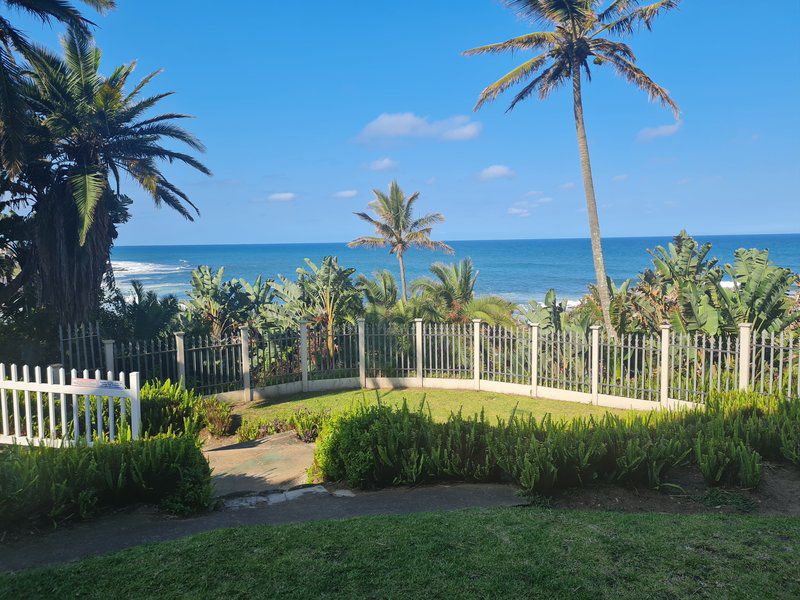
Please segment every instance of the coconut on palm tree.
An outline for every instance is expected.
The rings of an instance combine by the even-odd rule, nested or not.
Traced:
[[[636,0],[505,0],[505,4],[523,19],[548,26],[547,30],[533,32],[502,42],[474,48],[464,53],[468,55],[510,52],[533,52],[534,56],[483,90],[475,107],[476,111],[512,86],[524,84],[513,99],[508,110],[535,93],[543,100],[560,86],[571,82],[574,118],[579,148],[597,285],[604,324],[611,336],[615,334],[610,315],[610,296],[603,256],[597,207],[583,113],[582,74],[591,79],[590,62],[597,66],[607,65],[629,82],[647,93],[650,99],[658,101],[672,110],[677,118],[680,110],[666,90],[654,82],[636,63],[635,55],[628,45],[606,36],[624,37],[632,34],[642,26],[650,29],[655,18],[662,13],[678,6],[680,0],[662,0],[643,6]]]
[[[101,51],[79,29],[70,29],[62,40],[64,58],[40,47],[29,58],[31,75],[21,84],[32,118],[27,133],[29,155],[12,191],[18,201],[30,207],[29,222],[33,247],[20,275],[23,282],[36,286],[41,304],[53,308],[63,322],[84,320],[97,304],[103,279],[110,275],[110,251],[117,234],[117,226],[129,218],[127,207],[131,201],[122,191],[123,182],[133,181],[152,198],[157,206],[167,205],[190,221],[198,210],[185,193],[167,179],[159,167],[162,161],[182,163],[207,175],[211,172],[193,156],[167,147],[164,142],[177,141],[198,152],[205,149],[195,137],[175,123],[188,115],[172,113],[149,115],[150,111],[171,92],[141,97],[147,85],[158,73],[152,73],[130,89],[128,85],[136,63],[119,66],[108,77],[99,74]]]
[[[449,254],[454,252],[452,248],[443,242],[431,240],[432,226],[445,221],[441,213],[430,213],[418,218],[414,215],[414,205],[420,196],[418,191],[407,198],[396,181],[392,181],[388,195],[378,190],[373,190],[375,198],[367,206],[374,212],[375,218],[362,211],[354,214],[374,227],[376,235],[359,237],[347,245],[351,247],[365,247],[376,248],[389,247],[390,253],[396,255],[399,263],[402,296],[403,300],[408,300],[403,254],[410,248],[419,248],[429,250],[441,250]]]
[[[22,167],[25,155],[24,138],[27,119],[27,106],[24,95],[20,93],[22,70],[15,54],[28,59],[37,51],[25,34],[14,26],[7,16],[0,14],[0,166],[14,176]],[[32,16],[45,23],[59,22],[87,34],[91,22],[83,16],[78,9],[65,0],[0,0],[6,11],[15,11]],[[101,12],[114,7],[114,0],[83,0],[84,3]]]

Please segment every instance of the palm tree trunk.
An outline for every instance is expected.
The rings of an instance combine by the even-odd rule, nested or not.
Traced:
[[[405,272],[405,268],[403,259],[402,252],[397,253],[400,271],[401,285],[403,301],[407,301],[407,294]]]
[[[589,224],[591,244],[598,291],[604,324],[609,336],[616,339],[616,332],[612,326],[610,314],[610,295],[603,256],[599,221],[591,167],[588,144],[584,122],[581,89],[580,68],[575,66],[573,73],[574,116],[577,135]]]

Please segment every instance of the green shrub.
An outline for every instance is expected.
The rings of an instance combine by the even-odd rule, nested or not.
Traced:
[[[0,452],[0,528],[24,527],[29,524],[53,523],[90,517],[103,508],[142,502],[158,504],[161,509],[172,514],[185,515],[209,508],[212,490],[209,465],[193,438],[184,436],[160,435],[149,439],[58,448],[14,446]]]
[[[669,470],[695,460],[709,483],[756,487],[761,477],[762,454],[797,462],[800,452],[800,402],[766,399],[746,392],[713,399],[706,410],[677,411],[620,417],[608,414],[599,419],[594,418],[559,421],[512,416],[507,422],[499,420],[495,426],[486,423],[482,414],[464,418],[460,413],[451,415],[445,423],[435,423],[422,405],[417,411],[380,405],[363,406],[327,421],[319,436],[311,476],[346,481],[350,486],[365,488],[451,479],[474,481],[514,481],[527,492],[545,493],[557,488],[579,485],[598,479],[658,487]]]
[[[248,442],[286,431],[293,430],[297,433],[298,438],[307,443],[315,442],[323,426],[332,418],[329,410],[313,412],[305,408],[295,410],[287,419],[276,418],[270,419],[245,419],[236,432],[239,442]]]
[[[199,412],[198,407],[203,400],[201,395],[189,389],[184,388],[180,383],[173,383],[168,379],[162,382],[158,381],[147,382],[141,389],[142,433],[148,435],[154,435],[168,433],[196,435],[202,427],[202,418]]]
[[[208,429],[210,434],[217,437],[227,436],[230,432],[233,423],[232,408],[229,404],[215,397],[211,397],[203,400],[198,407],[203,423]]]

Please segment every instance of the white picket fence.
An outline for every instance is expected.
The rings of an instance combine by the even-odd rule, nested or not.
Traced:
[[[121,372],[116,376],[108,371],[104,380],[99,369],[90,376],[88,369],[79,374],[74,368],[69,374],[69,383],[64,369],[34,367],[32,374],[29,366],[5,365],[0,362],[0,444],[28,444],[58,446],[76,443],[83,438],[89,446],[96,440],[114,441],[118,439],[123,429],[129,431],[132,439],[139,439],[141,428],[140,383],[138,371],[127,375]]]

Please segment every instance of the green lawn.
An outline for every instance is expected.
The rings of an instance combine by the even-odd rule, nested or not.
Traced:
[[[572,418],[578,416],[603,415],[606,411],[624,415],[625,411],[569,402],[564,402],[488,392],[437,390],[405,389],[399,390],[364,391],[350,391],[322,394],[301,394],[258,403],[254,406],[238,407],[238,411],[245,417],[270,419],[285,416],[302,406],[314,411],[326,409],[338,411],[362,402],[375,403],[379,395],[383,403],[399,405],[405,400],[415,409],[424,398],[434,418],[441,421],[446,420],[450,413],[461,409],[465,415],[471,415],[484,410],[488,419],[494,421],[496,417],[508,418],[515,408],[520,415],[532,414],[540,418],[549,412],[555,418]]]
[[[49,569],[0,577],[0,598],[66,597],[105,598],[177,597],[206,598],[261,597],[307,598],[311,597],[446,598],[452,597],[631,598],[799,598],[800,590],[800,518],[709,515],[626,514],[603,512],[568,512],[532,507],[369,517],[278,526],[259,526],[215,531],[180,540],[143,546],[107,556]]]

